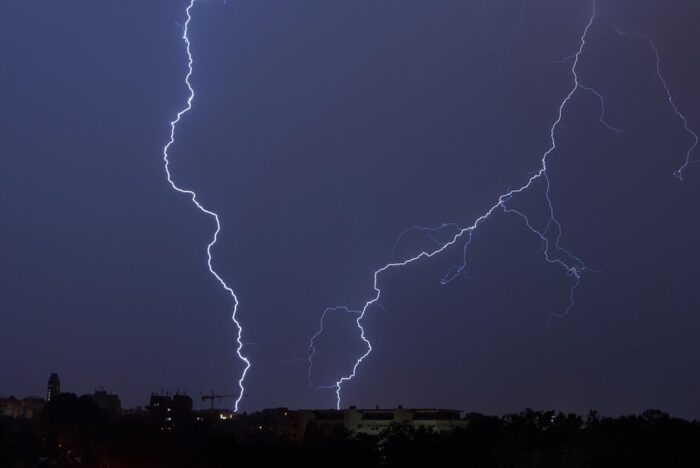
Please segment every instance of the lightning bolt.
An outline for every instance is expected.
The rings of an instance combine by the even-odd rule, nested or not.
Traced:
[[[560,126],[565,109],[578,90],[590,91],[599,99],[601,106],[600,123],[616,133],[620,131],[605,122],[604,96],[592,88],[580,83],[577,68],[579,59],[586,45],[587,36],[596,16],[596,0],[591,0],[591,12],[587,23],[580,37],[580,44],[575,54],[567,61],[572,60],[570,72],[573,79],[572,87],[560,104],[557,116],[549,131],[550,145],[541,157],[539,169],[530,175],[524,184],[499,196],[496,203],[474,221],[472,225],[459,229],[448,242],[440,243],[434,250],[424,250],[414,256],[402,261],[392,261],[374,272],[373,277],[374,296],[366,302],[360,310],[355,322],[362,340],[367,348],[364,354],[357,359],[350,373],[342,377],[333,384],[319,387],[334,389],[336,394],[336,407],[340,410],[342,385],[356,377],[358,368],[373,350],[371,342],[367,338],[362,323],[363,318],[374,305],[378,305],[382,292],[379,283],[379,278],[382,273],[408,265],[438,255],[459,242],[464,240],[464,263],[451,268],[440,282],[445,285],[464,272],[467,261],[467,253],[473,234],[479,226],[499,211],[517,216],[522,219],[527,229],[540,238],[542,243],[545,260],[562,268],[565,273],[573,279],[570,289],[570,302],[563,313],[554,315],[562,317],[570,312],[574,304],[574,293],[580,282],[582,274],[588,269],[581,259],[577,257],[561,246],[562,227],[555,215],[555,211],[550,194],[550,181],[547,169],[547,158],[557,149],[556,132]],[[517,195],[528,190],[539,182],[544,184],[549,219],[545,228],[540,230],[533,226],[526,214],[507,205]],[[313,366],[312,359],[315,352],[314,341],[324,329],[322,327],[314,336],[309,348],[309,377]],[[437,228],[423,228],[416,225],[409,230],[422,230],[430,232],[450,226],[445,224]],[[327,308],[322,318],[327,314]]]
[[[336,306],[334,307],[329,307],[325,309],[321,317],[318,331],[311,337],[307,351],[307,358],[302,360],[308,364],[307,375],[308,383],[309,387],[313,387],[312,373],[313,371],[313,358],[316,353],[315,341],[324,331],[324,324],[326,316],[330,312],[342,311],[348,313],[360,315],[362,311],[352,310],[345,306]],[[330,388],[327,386],[321,386],[317,388]]]
[[[239,301],[235,293],[215,270],[212,265],[212,248],[216,245],[221,228],[221,224],[218,214],[208,209],[198,200],[197,195],[193,190],[181,188],[174,182],[170,170],[169,150],[175,141],[176,129],[183,116],[191,110],[195,92],[190,81],[193,71],[194,60],[192,55],[188,33],[191,20],[191,12],[196,0],[190,0],[186,10],[186,20],[182,29],[183,33],[181,37],[185,44],[187,59],[187,73],[185,77],[185,83],[189,93],[185,105],[177,114],[175,119],[170,122],[170,139],[163,148],[162,155],[168,183],[175,191],[189,196],[193,204],[202,212],[214,219],[216,227],[211,241],[207,246],[207,264],[209,271],[232,298],[234,303],[232,315],[232,319],[237,328],[237,347],[236,352],[239,358],[244,364],[244,369],[238,383],[240,392],[234,404],[234,410],[237,412],[245,391],[244,382],[247,373],[251,366],[250,360],[242,354],[243,343],[242,338],[243,329],[241,323],[236,319]]]
[[[650,36],[642,34],[624,31],[615,26],[616,32],[621,36],[628,36],[647,41],[655,56],[655,70],[656,74],[663,86],[668,101],[673,111],[683,124],[685,130],[693,139],[693,143],[687,150],[685,159],[681,166],[672,174],[683,182],[683,173],[690,164],[697,161],[692,159],[692,154],[698,146],[699,138],[697,134],[691,129],[685,116],[678,108],[674,100],[667,81],[661,71],[661,55],[658,48]]]

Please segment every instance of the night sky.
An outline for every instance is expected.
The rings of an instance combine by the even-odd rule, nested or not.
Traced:
[[[360,307],[373,296],[372,272],[391,261],[396,237],[409,226],[468,225],[539,168],[560,103],[572,87],[571,60],[590,14],[589,0],[449,0],[443,1],[197,0],[189,30],[195,64],[191,82],[197,93],[192,111],[184,116],[170,152],[172,176],[220,215],[222,231],[214,252],[214,267],[237,293],[246,354],[252,362],[241,407],[335,407],[335,392],[309,388],[304,357],[326,306]],[[370,308],[363,323],[374,350],[343,389],[343,406],[440,406],[491,413],[548,408],[615,415],[657,408],[682,417],[700,418],[700,264],[700,165],[687,167],[683,183],[673,176],[693,141],[668,102],[647,41],[617,35],[614,26],[651,36],[660,50],[662,72],[690,127],[700,129],[699,3],[693,0],[601,1],[577,68],[581,81],[606,97],[606,121],[623,131],[619,136],[600,124],[600,100],[579,90],[566,108],[548,164],[553,204],[563,228],[561,243],[592,269],[583,273],[573,309],[565,318],[549,318],[566,310],[572,278],[543,258],[540,243],[517,216],[497,212],[473,234],[466,273],[444,287],[439,281],[462,257],[462,242],[436,257],[381,275],[382,307]],[[125,406],[145,405],[152,390],[235,393],[243,365],[237,358],[231,299],[207,270],[205,249],[216,225],[167,184],[161,156],[171,121],[186,101],[186,58],[182,37],[186,0],[14,0],[3,5],[1,21],[0,114],[0,395],[44,395],[49,372],[59,372],[65,392],[88,393],[101,386],[120,395]],[[315,348],[314,385],[331,384],[347,373],[365,349],[351,313],[330,313]],[[417,232],[404,236],[394,250],[400,260],[450,238],[447,229],[429,238]],[[513,203],[541,225],[547,218],[541,184]]]

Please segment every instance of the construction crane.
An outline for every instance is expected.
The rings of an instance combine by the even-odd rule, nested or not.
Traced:
[[[219,401],[226,398],[235,398],[239,395],[234,394],[230,394],[220,395],[215,394],[213,390],[208,394],[200,396],[202,401],[210,400],[211,404],[210,408],[213,413],[214,407],[214,402],[215,400],[219,400]]]

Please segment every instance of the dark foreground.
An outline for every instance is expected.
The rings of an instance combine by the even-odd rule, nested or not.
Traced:
[[[0,419],[0,467],[66,466],[115,467],[283,467],[293,466],[425,467],[700,467],[700,423],[676,419],[657,411],[648,411],[641,415],[616,418],[598,418],[594,412],[583,418],[577,415],[527,411],[501,418],[468,413],[466,427],[443,433],[419,430],[406,426],[394,426],[378,436],[350,434],[339,428],[328,429],[309,424],[301,441],[291,441],[266,428],[264,414],[255,414],[223,421],[219,415],[199,413],[166,429],[146,414],[110,415],[78,399],[60,405],[49,404],[38,419]]]

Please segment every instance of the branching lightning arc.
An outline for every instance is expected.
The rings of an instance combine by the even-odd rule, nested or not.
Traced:
[[[674,100],[667,81],[661,71],[661,56],[658,48],[651,37],[641,34],[623,31],[616,26],[616,32],[622,36],[629,36],[647,41],[655,56],[655,72],[662,85],[669,103],[673,111],[678,118],[683,123],[684,129],[692,138],[693,142],[686,152],[686,157],[682,164],[673,174],[673,175],[683,182],[683,174],[686,168],[692,163],[696,161],[691,158],[699,143],[699,137],[689,126],[685,115],[681,113]]]
[[[190,41],[188,33],[191,20],[191,12],[196,0],[190,0],[186,10],[186,20],[183,27],[182,40],[184,41],[187,58],[187,71],[185,82],[189,94],[185,105],[177,114],[175,119],[170,122],[170,139],[164,147],[162,153],[167,180],[174,191],[187,195],[198,209],[214,219],[216,227],[211,241],[207,246],[207,264],[209,271],[232,298],[233,306],[232,319],[237,328],[237,347],[236,352],[239,358],[244,364],[242,375],[238,381],[239,393],[234,405],[234,410],[237,411],[244,394],[244,381],[251,364],[248,358],[241,353],[244,345],[242,341],[242,325],[237,319],[237,314],[239,302],[238,298],[233,290],[212,267],[212,249],[217,242],[221,227],[220,220],[218,214],[208,209],[198,200],[197,195],[193,190],[181,188],[174,182],[169,167],[169,149],[174,144],[177,126],[183,116],[191,110],[195,94],[190,79],[192,75],[194,62],[190,46]]]
[[[599,123],[617,135],[623,131],[606,121],[605,97],[594,88],[581,82],[577,70],[580,58],[585,48],[589,31],[596,17],[596,0],[591,0],[590,16],[580,37],[577,51],[561,63],[571,62],[570,74],[572,78],[572,87],[560,103],[557,115],[549,131],[550,143],[541,158],[539,168],[530,174],[523,185],[500,195],[495,203],[469,226],[461,228],[450,222],[434,228],[414,226],[400,234],[397,244],[407,232],[416,230],[424,233],[437,246],[432,250],[425,250],[405,260],[397,261],[395,255],[396,245],[392,254],[392,261],[375,271],[373,275],[373,286],[374,294],[359,311],[343,306],[332,307],[325,310],[321,318],[320,327],[311,339],[307,353],[308,377],[311,383],[316,339],[324,332],[323,323],[328,313],[337,311],[350,312],[357,315],[355,322],[367,350],[357,359],[349,373],[330,385],[320,385],[317,389],[331,389],[335,390],[337,409],[341,408],[341,392],[343,384],[353,379],[362,363],[371,353],[373,349],[362,325],[363,318],[373,306],[381,307],[380,299],[382,291],[379,285],[380,274],[438,255],[461,242],[463,250],[462,263],[451,267],[441,280],[441,284],[447,284],[464,273],[467,266],[467,253],[474,234],[480,226],[499,211],[520,218],[527,229],[540,239],[544,259],[549,263],[559,266],[571,280],[569,301],[563,312],[552,314],[549,318],[566,316],[574,306],[574,295],[584,273],[592,270],[578,257],[560,245],[562,227],[555,215],[555,211],[550,192],[550,180],[547,165],[548,158],[557,148],[556,132],[560,127],[565,109],[579,90],[593,95],[600,103]],[[545,207],[549,215],[544,229],[539,229],[531,222],[526,213],[509,206],[509,201],[537,184],[543,184]],[[649,37],[617,30],[619,34],[646,39],[656,55],[656,73],[665,89],[668,100],[677,116],[682,122],[686,131],[694,138],[693,143],[687,152],[685,161],[673,175],[682,180],[684,170],[692,162],[691,155],[698,145],[698,136],[690,128],[685,117],[678,109],[673,99],[668,85],[660,70],[660,57],[658,49]],[[449,228],[456,230],[447,242],[441,242],[432,235],[437,231],[442,231]]]
[[[316,353],[315,341],[324,331],[324,321],[328,313],[340,311],[357,315],[355,322],[367,350],[356,361],[349,373],[330,385],[322,385],[317,388],[332,389],[336,392],[337,408],[341,408],[341,387],[356,376],[359,366],[372,352],[372,344],[366,336],[362,321],[369,310],[374,306],[381,307],[380,299],[382,291],[379,285],[379,278],[382,273],[433,257],[462,242],[463,255],[461,263],[450,268],[440,281],[445,285],[466,272],[468,250],[474,234],[481,225],[499,211],[520,218],[527,229],[540,239],[544,261],[559,266],[571,280],[569,302],[563,312],[550,317],[563,317],[571,311],[574,305],[574,295],[584,272],[591,271],[580,258],[561,246],[562,227],[557,219],[550,193],[550,182],[547,164],[548,157],[557,149],[556,131],[560,128],[565,109],[578,91],[585,91],[595,96],[599,101],[601,109],[599,119],[601,125],[618,135],[622,132],[606,120],[605,97],[594,88],[581,82],[577,70],[580,57],[585,48],[589,31],[596,17],[596,0],[591,0],[591,13],[580,37],[578,50],[562,62],[571,62],[572,87],[560,103],[556,117],[549,131],[550,145],[542,155],[538,169],[530,174],[523,185],[500,195],[495,203],[469,226],[460,228],[456,223],[446,223],[434,228],[414,226],[400,234],[397,244],[407,232],[415,230],[422,232],[435,243],[435,249],[422,251],[418,254],[401,261],[395,259],[395,246],[391,261],[373,273],[373,285],[374,295],[358,310],[343,306],[329,307],[322,313],[319,330],[311,337],[307,353],[308,374],[309,384],[312,385],[313,359]],[[211,240],[207,247],[207,268],[233,300],[232,320],[237,328],[237,356],[245,365],[238,383],[240,392],[233,407],[237,412],[245,391],[244,382],[252,363],[242,353],[244,345],[242,338],[243,328],[237,317],[239,302],[237,295],[212,266],[212,250],[217,242],[221,227],[219,215],[205,207],[198,199],[196,192],[179,187],[173,180],[170,170],[169,150],[175,142],[177,127],[183,116],[191,110],[195,94],[191,81],[194,62],[190,47],[189,28],[192,17],[191,12],[197,0],[189,0],[182,36],[187,57],[187,72],[184,80],[189,94],[184,106],[170,123],[170,138],[163,148],[162,154],[167,180],[173,190],[188,196],[197,209],[214,219],[216,227]],[[672,174],[683,181],[684,170],[695,161],[692,157],[700,142],[698,136],[690,127],[685,116],[676,105],[667,81],[661,72],[661,59],[659,50],[650,37],[617,29],[619,35],[646,40],[653,51],[656,59],[656,75],[661,82],[672,110],[682,122],[685,130],[693,139],[682,165]],[[538,229],[524,212],[509,206],[509,201],[537,184],[542,184],[546,205],[549,215],[544,229]],[[432,234],[449,228],[455,230],[447,242],[440,241]]]

